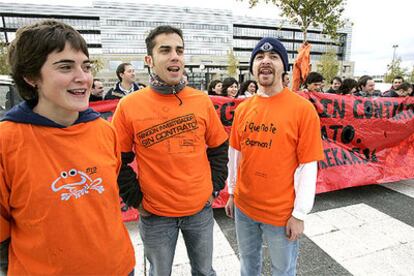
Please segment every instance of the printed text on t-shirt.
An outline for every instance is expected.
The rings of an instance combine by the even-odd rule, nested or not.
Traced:
[[[197,122],[196,118],[194,114],[188,114],[167,121],[157,125],[155,125],[136,134],[142,145],[147,148],[153,145],[175,136],[180,134],[194,130],[198,128]]]
[[[257,133],[263,132],[271,134],[276,134],[277,129],[275,124],[273,123],[259,123],[251,122],[247,121],[245,125],[244,132]],[[271,139],[267,141],[260,141],[252,139],[248,137],[247,137],[245,141],[245,145],[253,147],[258,147],[270,149],[272,144],[272,139]]]

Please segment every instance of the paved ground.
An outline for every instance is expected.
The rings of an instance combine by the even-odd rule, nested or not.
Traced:
[[[306,220],[305,225],[305,234],[301,239],[301,247],[298,268],[298,275],[322,276],[339,275],[414,275],[414,180],[409,180],[383,185],[373,185],[348,189],[317,195],[313,210]],[[234,222],[225,216],[223,209],[216,209],[214,213],[216,222],[214,237],[214,267],[218,275],[239,275],[239,260],[235,233]],[[137,264],[136,269],[136,275],[144,275],[149,265],[144,263],[142,243],[137,230],[136,223],[130,221],[127,225],[136,249]],[[177,248],[173,269],[173,275],[191,275],[188,260],[182,239],[180,239]],[[268,255],[264,246],[265,257],[263,265],[263,275],[271,275]]]

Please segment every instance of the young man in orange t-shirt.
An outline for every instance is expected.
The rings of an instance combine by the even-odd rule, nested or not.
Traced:
[[[139,208],[140,214],[139,227],[144,246],[145,253],[150,263],[150,275],[170,275],[179,229],[182,233],[186,244],[193,275],[215,275],[212,265],[213,235],[213,215],[211,205],[213,198],[224,186],[227,175],[228,148],[227,135],[208,96],[202,92],[186,86],[186,82],[183,77],[184,67],[184,45],[182,31],[170,26],[159,26],[150,32],[146,40],[148,54],[145,59],[150,71],[150,86],[125,97],[120,101],[113,118],[113,123],[120,138],[123,163],[118,181],[122,198],[127,205]],[[127,164],[133,161],[135,155],[139,179]]]
[[[317,160],[323,159],[319,119],[315,109],[310,102],[283,86],[282,75],[288,68],[288,59],[286,49],[277,39],[266,37],[261,40],[253,50],[250,62],[250,70],[258,83],[259,89],[256,95],[240,104],[236,109],[230,138],[229,187],[230,198],[226,206],[226,213],[231,217],[235,216],[236,230],[241,262],[241,275],[246,276],[261,275],[261,260],[263,237],[267,241],[271,258],[273,275],[295,275],[298,250],[298,239],[304,229],[304,217],[311,209],[313,204],[317,172]]]

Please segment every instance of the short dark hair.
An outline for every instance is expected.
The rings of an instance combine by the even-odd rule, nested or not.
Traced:
[[[27,101],[34,101],[37,105],[38,97],[37,87],[34,87],[25,81],[25,78],[34,79],[39,79],[41,76],[41,69],[50,53],[63,51],[67,43],[75,50],[81,51],[89,58],[88,48],[86,43],[82,36],[72,27],[64,23],[54,20],[45,20],[21,27],[17,30],[15,39],[11,43],[8,50],[8,62],[11,68],[11,73],[19,93],[22,98]]]
[[[121,80],[122,82],[122,79],[120,75],[120,74],[125,72],[125,67],[128,66],[132,66],[132,64],[130,63],[123,63],[119,64],[116,70],[116,74],[120,82]]]
[[[320,73],[316,72],[310,72],[305,80],[304,84],[307,89],[307,85],[312,83],[323,82],[324,78],[323,77]]]
[[[413,89],[413,87],[410,83],[406,82],[403,82],[402,84],[398,86],[397,90],[400,90],[401,89],[405,91],[408,91],[409,88]]]
[[[337,92],[337,94],[341,94],[343,95],[350,94],[353,88],[357,88],[358,84],[357,81],[351,78],[346,78],[342,83]]]
[[[155,47],[155,39],[158,35],[165,34],[175,34],[179,35],[182,40],[184,46],[184,40],[182,30],[178,28],[168,25],[161,25],[151,30],[145,40],[147,51],[147,55],[152,56],[153,52],[153,48]]]
[[[360,92],[361,90],[361,88],[366,86],[368,81],[374,79],[370,76],[368,75],[364,75],[359,78],[357,84],[358,82],[357,88]]]
[[[403,82],[404,82],[404,78],[401,76],[395,76],[392,81],[392,82],[397,79],[401,79],[402,81]]]
[[[334,80],[335,80],[341,83],[341,85],[343,81],[342,80],[340,77],[337,76],[333,78],[330,83],[333,84]]]
[[[96,81],[100,81],[101,83],[101,80],[96,78],[94,78],[92,84],[92,89],[96,88],[95,87],[95,83]]]
[[[222,83],[222,81],[217,79],[212,81],[211,81],[208,86],[208,95],[217,95],[215,91],[213,91],[213,90],[218,83]]]
[[[235,83],[238,85],[238,82],[235,78],[231,77],[227,77],[229,78],[225,78],[222,83],[222,92],[223,96],[229,96],[227,92],[227,89]],[[235,98],[237,98],[239,94],[238,92],[235,96]]]

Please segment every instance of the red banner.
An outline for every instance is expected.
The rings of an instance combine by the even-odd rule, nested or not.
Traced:
[[[397,181],[414,177],[414,97],[398,98],[368,98],[317,93],[301,93],[304,97],[308,98],[315,106],[321,120],[321,130],[323,139],[325,159],[319,162],[319,167],[317,187],[317,193],[332,191],[349,187],[383,183]]]
[[[321,119],[321,132],[323,140],[325,159],[318,163],[317,193],[321,193],[350,187],[390,182],[414,178],[414,97],[398,98],[367,98],[320,93],[299,93],[313,103]],[[243,99],[234,99],[216,96],[212,96],[211,99],[222,123],[228,132],[230,131],[235,109]],[[91,107],[102,113],[104,117],[110,120],[119,100],[92,102]],[[213,207],[224,207],[228,197],[227,187],[214,202]]]

